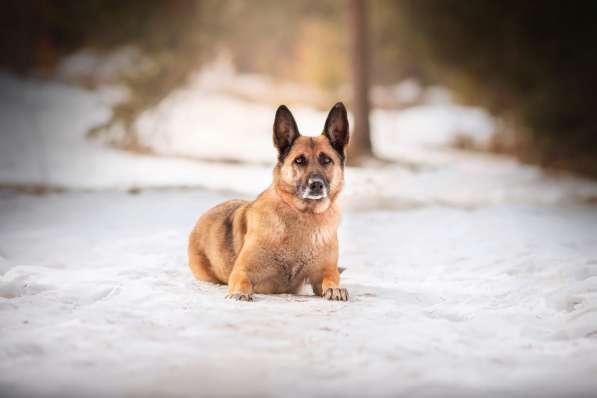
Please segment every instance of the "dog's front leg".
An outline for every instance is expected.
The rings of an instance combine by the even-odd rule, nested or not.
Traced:
[[[249,301],[253,300],[252,293],[253,295],[253,283],[249,277],[248,266],[251,262],[252,258],[250,248],[245,247],[240,252],[236,260],[232,271],[228,279],[228,293],[227,298],[235,299],[240,301],[244,300]]]
[[[314,294],[321,295],[326,299],[330,300],[347,301],[348,299],[348,293],[347,289],[339,287],[340,273],[337,266],[335,264],[325,267],[323,273],[320,288],[317,285],[319,284],[313,284]]]
[[[229,277],[228,284],[229,288],[227,298],[235,299],[241,301],[245,300],[248,301],[253,301],[253,285],[242,266],[235,265],[233,270]]]

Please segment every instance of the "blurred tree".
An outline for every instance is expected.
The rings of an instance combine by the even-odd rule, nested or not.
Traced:
[[[554,168],[569,169],[597,176],[597,125],[594,114],[595,103],[594,92],[597,87],[597,23],[597,2],[582,0],[565,3],[558,0],[530,1],[496,0],[480,0],[473,2],[457,0],[404,0],[398,1],[380,0],[379,5],[391,16],[386,23],[400,26],[402,38],[392,35],[398,44],[406,37],[410,42],[409,49],[426,74],[454,89],[463,101],[484,106],[501,119],[504,128],[495,143],[495,149],[518,155],[522,160]],[[397,28],[387,27],[384,32],[397,33]],[[394,58],[391,64],[399,65],[404,59]]]
[[[197,67],[219,49],[227,48],[240,72],[258,73],[319,86],[328,91],[330,97],[344,96],[342,89],[351,71],[354,89],[352,110],[355,117],[350,159],[355,165],[372,156],[368,119],[369,105],[368,84],[393,83],[413,76],[422,83],[441,83],[453,88],[461,100],[486,107],[502,120],[503,131],[494,149],[517,154],[521,159],[551,167],[566,168],[597,175],[597,129],[593,114],[597,63],[597,1],[586,0],[564,3],[558,0],[531,1],[481,0],[470,2],[459,0],[351,0],[344,2],[329,0],[278,1],[274,0],[143,0],[5,0],[0,18],[0,67],[22,73],[50,73],[61,57],[84,47],[101,52],[128,45],[138,47],[152,62],[154,66],[127,77],[125,82],[133,94],[130,101],[117,107],[113,117],[131,128],[126,146],[136,146],[132,122],[141,111],[156,104],[173,90],[182,85]],[[347,48],[352,62],[346,61]],[[342,20],[347,13],[349,24]]]
[[[367,159],[373,157],[370,135],[369,116],[370,111],[369,94],[369,63],[368,40],[368,25],[367,2],[364,0],[350,0],[348,7],[349,28],[351,39],[352,73],[353,97],[353,108],[354,122],[349,150],[351,155],[348,158],[348,164],[355,166],[362,165]]]
[[[140,149],[133,123],[139,113],[158,102],[174,89],[182,85],[199,64],[209,47],[206,35],[210,28],[210,20],[206,15],[205,8],[217,15],[218,5],[215,0],[174,0],[166,2],[158,0],[135,1],[131,0],[65,0],[61,1],[43,0],[7,0],[0,16],[0,66],[22,74],[49,75],[62,57],[85,47],[100,53],[125,46],[138,47],[151,62],[153,66],[127,75],[124,79],[131,92],[130,99],[114,108],[113,119],[107,124],[122,123],[128,133],[118,145],[130,149]]]

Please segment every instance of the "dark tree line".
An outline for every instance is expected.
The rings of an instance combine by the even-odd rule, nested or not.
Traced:
[[[597,176],[597,122],[595,116],[597,81],[597,2],[580,0],[568,2],[551,0],[533,1],[493,0],[471,1],[449,0],[403,0],[387,6],[394,7],[393,13],[409,36],[418,46],[416,52],[428,75],[449,85],[466,101],[485,106],[505,121],[500,141],[496,141],[496,149],[514,153],[524,160],[550,167],[573,170]]]

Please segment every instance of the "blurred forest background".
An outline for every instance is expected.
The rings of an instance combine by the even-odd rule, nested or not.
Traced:
[[[440,84],[451,88],[461,102],[485,107],[499,119],[499,128],[490,150],[514,155],[525,162],[597,176],[597,125],[594,112],[597,62],[597,1],[581,1],[419,0],[376,0],[368,1],[310,0],[298,1],[182,0],[158,1],[87,0],[83,1],[6,0],[0,15],[0,67],[17,73],[42,77],[52,74],[61,59],[84,48],[102,54],[127,46],[135,47],[149,63],[141,61],[135,71],[118,77],[132,92],[130,99],[114,108],[114,117],[130,126],[140,112],[157,104],[171,92],[184,84],[199,67],[225,52],[239,72],[264,74],[283,81],[291,81],[317,88],[331,99],[351,98],[356,121],[354,159],[371,156],[367,120],[369,87],[413,79],[425,85]],[[353,97],[347,87],[351,81],[355,89]],[[129,144],[134,146],[134,135],[132,131]],[[381,102],[374,106],[397,106]]]

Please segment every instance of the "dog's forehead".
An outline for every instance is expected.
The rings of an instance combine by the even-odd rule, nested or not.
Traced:
[[[293,145],[292,150],[293,152],[296,151],[304,153],[310,152],[331,151],[332,149],[328,139],[325,136],[321,135],[319,136],[302,136],[298,137]]]

